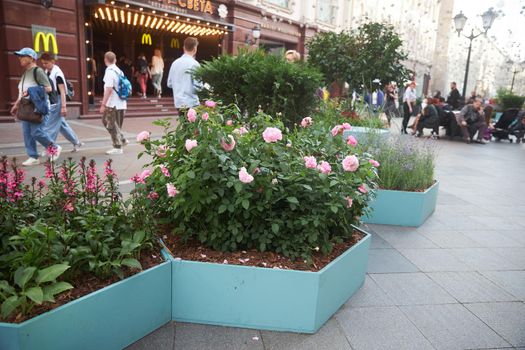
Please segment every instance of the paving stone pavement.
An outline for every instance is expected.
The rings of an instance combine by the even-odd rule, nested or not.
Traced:
[[[373,236],[365,285],[314,335],[296,334],[178,323],[170,323],[128,347],[128,350],[194,350],[323,349],[525,349],[525,186],[525,144],[493,143],[483,146],[439,139],[436,177],[440,182],[438,205],[432,217],[420,228],[371,225],[365,227]],[[76,121],[74,127],[90,139],[85,151],[72,156],[77,159],[83,155],[95,158],[99,163],[108,158],[102,153],[111,144],[99,121]],[[148,159],[135,160],[141,145],[131,144],[123,156],[114,158],[122,179],[129,179]],[[23,154],[18,125],[0,126],[0,154]],[[151,118],[125,121],[124,130],[129,137],[144,129],[152,131],[157,137],[161,129],[151,126]],[[42,165],[29,169],[35,176],[43,172]]]

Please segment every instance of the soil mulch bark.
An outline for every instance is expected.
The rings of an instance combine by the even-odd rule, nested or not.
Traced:
[[[186,243],[179,237],[172,234],[167,234],[162,237],[163,241],[171,255],[176,259],[223,264],[249,266],[289,270],[293,270],[310,271],[314,272],[319,271],[351,247],[359,242],[365,235],[356,229],[349,240],[341,243],[335,244],[330,254],[324,255],[320,252],[314,252],[312,259],[313,263],[310,266],[306,261],[300,260],[293,260],[277,253],[268,251],[262,252],[254,249],[245,251],[227,252],[218,251],[205,247],[197,241],[190,241]]]
[[[110,285],[119,281],[120,279],[114,275],[108,278],[102,279],[97,277],[92,274],[84,274],[68,281],[75,287],[55,297],[55,303],[45,303],[41,305],[35,305],[28,315],[17,314],[13,314],[8,318],[3,321],[0,317],[0,322],[15,323],[20,323],[44,313],[52,310],[67,303]],[[165,261],[160,252],[150,252],[141,252],[139,259],[144,270],[138,270],[125,267],[123,270],[125,279],[140,272],[160,264]]]

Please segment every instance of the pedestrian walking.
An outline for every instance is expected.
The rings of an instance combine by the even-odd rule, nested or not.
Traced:
[[[386,102],[385,105],[385,113],[387,117],[389,128],[391,125],[391,121],[393,117],[397,117],[398,113],[396,106],[397,95],[395,91],[394,87],[392,83],[388,84],[387,85],[385,91]]]
[[[47,94],[52,92],[51,84],[44,70],[38,67],[36,63],[37,58],[37,54],[32,48],[23,48],[15,53],[19,60],[21,67],[25,70],[18,85],[19,95],[10,112],[13,115],[22,122],[22,126],[25,149],[29,157],[22,165],[27,166],[36,165],[40,163],[36,141],[48,150],[49,158],[51,161],[55,161],[59,158],[62,148],[54,142],[46,132],[46,126],[49,119],[49,99]],[[40,111],[41,121],[36,121],[22,120],[22,118],[26,119],[26,115],[22,115],[23,111],[20,105],[29,103],[33,103],[33,108],[30,109]]]
[[[196,91],[200,84],[194,80],[191,71],[201,66],[194,58],[197,52],[198,40],[193,37],[187,37],[184,42],[184,54],[172,63],[169,73],[167,82],[167,86],[173,89],[174,104],[176,108],[187,108],[196,106],[200,104]]]
[[[402,125],[401,134],[408,134],[406,129],[409,121],[414,112],[417,98],[416,91],[416,83],[412,80],[406,87],[403,97],[403,105],[404,115]]]
[[[162,94],[162,81],[164,69],[164,61],[160,49],[155,49],[152,57],[151,64],[151,76],[152,82],[154,89],[154,93],[156,97],[161,98]]]
[[[122,147],[129,143],[122,133],[122,128],[125,112],[127,108],[127,104],[126,100],[120,98],[118,92],[120,88],[120,78],[124,77],[124,73],[116,66],[116,57],[115,53],[109,51],[104,54],[104,62],[106,66],[104,77],[104,94],[99,112],[103,114],[102,119],[103,123],[110,135],[114,147],[105,153],[111,155],[123,154]]]
[[[56,95],[56,103],[51,104],[50,109],[49,122],[46,131],[54,142],[56,140],[59,133],[70,142],[73,146],[72,152],[76,152],[83,144],[78,138],[76,134],[67,122],[65,118],[67,114],[66,97],[68,92],[67,88],[66,79],[63,72],[58,65],[56,65],[55,57],[48,53],[43,53],[40,58],[43,67],[51,82],[53,91]]]
[[[142,98],[147,98],[146,91],[147,93],[147,83],[149,79],[150,75],[150,71],[148,65],[145,55],[142,52],[138,57],[136,63],[136,76],[140,89],[140,94]]]

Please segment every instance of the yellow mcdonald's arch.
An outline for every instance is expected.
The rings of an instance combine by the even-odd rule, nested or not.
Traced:
[[[180,48],[180,43],[178,39],[174,38],[172,38],[170,43],[170,47],[173,48],[178,48],[176,49]]]
[[[58,49],[57,42],[55,36],[51,33],[37,32],[34,38],[34,49],[36,52],[40,52],[40,39],[42,39],[43,45],[43,51],[46,52],[51,52],[56,55],[57,53],[58,55]],[[49,50],[50,43],[51,41],[52,47],[52,51]]]
[[[142,36],[141,42],[143,45],[145,44],[149,45],[152,45],[152,39],[150,34],[146,34],[145,32]]]

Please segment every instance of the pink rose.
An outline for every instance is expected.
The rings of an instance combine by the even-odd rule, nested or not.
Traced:
[[[242,167],[239,172],[239,180],[244,183],[251,183],[254,179],[254,177],[248,173],[245,167]]]
[[[315,157],[313,156],[304,156],[303,159],[305,163],[305,167],[311,169],[315,169],[317,166],[317,162]]]
[[[261,169],[258,167],[257,167],[253,170],[253,174],[257,174],[261,173]]]
[[[232,151],[235,147],[236,146],[236,142],[232,135],[228,135],[229,141],[229,143],[228,143],[223,139],[221,139],[221,145],[224,150],[228,152]]]
[[[370,158],[369,162],[372,166],[377,168],[378,166],[379,168],[380,164],[378,161],[371,159]]]
[[[305,128],[311,125],[312,125],[313,122],[311,117],[306,117],[302,119],[301,124],[302,127]]]
[[[233,129],[233,133],[240,135],[244,135],[244,134],[248,133],[248,129],[243,126],[241,127],[234,130]]]
[[[332,136],[334,136],[338,135],[338,134],[343,132],[343,130],[344,130],[342,125],[336,125],[331,131]]]
[[[358,158],[354,155],[350,156],[348,156],[344,158],[342,164],[345,171],[353,172],[357,170],[359,166],[359,162]]]
[[[353,199],[348,196],[345,197],[345,198],[347,202],[347,208],[351,208],[353,204]]]
[[[231,120],[227,120],[226,123],[227,126],[232,126],[233,125],[233,121]]]
[[[356,146],[358,143],[357,139],[354,136],[350,135],[349,135],[347,139],[347,144],[352,146]]]
[[[175,197],[178,193],[178,192],[176,188],[172,183],[168,183],[167,185],[166,183],[167,192],[169,197]]]
[[[152,174],[152,170],[148,169],[147,169],[143,170],[143,171],[139,177],[142,181],[142,182]]]
[[[187,120],[192,123],[196,121],[197,117],[197,113],[194,108],[190,108],[187,113]]]
[[[331,171],[332,170],[330,165],[329,163],[325,161],[321,161],[317,167],[320,172],[324,174],[329,174]]]
[[[202,120],[207,121],[209,119],[209,115],[206,111],[205,113],[203,113],[202,117],[201,115]]]
[[[268,143],[276,142],[282,140],[282,135],[281,131],[277,128],[271,127],[267,127],[264,131],[262,135],[264,140]]]
[[[189,152],[194,148],[198,146],[198,144],[197,140],[195,140],[187,139],[185,142],[185,147],[188,152]]]
[[[147,197],[152,200],[155,200],[159,198],[159,194],[156,192],[153,191],[149,193]]]
[[[166,166],[162,165],[160,167],[161,171],[165,177],[170,177],[170,173]]]
[[[344,130],[351,130],[352,128],[350,124],[348,123],[343,123],[342,126]]]
[[[358,188],[359,192],[360,192],[364,194],[368,193],[368,189],[363,185],[360,185]]]
[[[217,104],[216,102],[210,100],[206,100],[205,103],[206,106],[211,108],[215,108]]]
[[[150,132],[146,131],[141,131],[137,136],[137,142],[141,143],[150,139]]]
[[[168,147],[167,145],[159,145],[156,151],[157,156],[161,158],[162,158],[166,157],[167,153]]]

